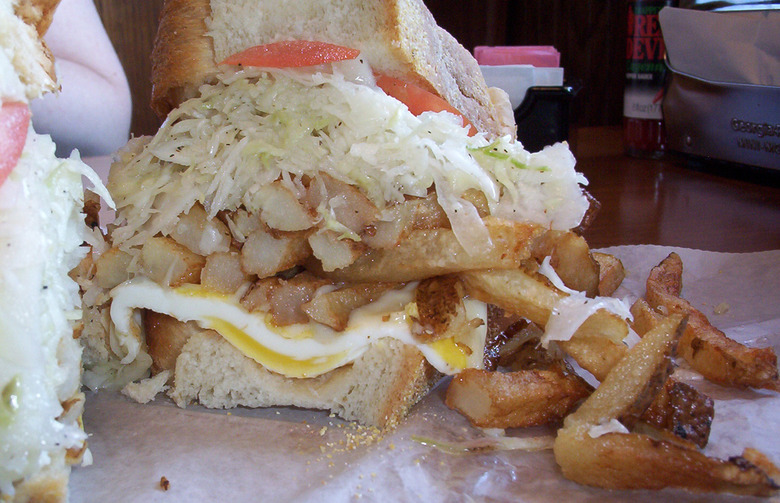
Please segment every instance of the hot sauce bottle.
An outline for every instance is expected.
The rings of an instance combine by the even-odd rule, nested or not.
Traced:
[[[624,96],[624,144],[626,153],[633,156],[658,158],[663,155],[665,148],[665,131],[662,114],[662,104],[666,71],[665,60],[665,47],[658,18],[659,11],[664,7],[676,3],[670,0],[630,0],[628,4],[628,23],[626,51],[626,80]]]

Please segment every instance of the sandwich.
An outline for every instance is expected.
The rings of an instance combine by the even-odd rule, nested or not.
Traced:
[[[105,243],[79,266],[84,297],[85,382],[92,388],[115,387],[143,402],[164,390],[182,408],[194,402],[211,408],[289,406],[328,410],[346,419],[382,429],[395,426],[443,375],[485,366],[490,306],[470,294],[458,276],[465,271],[514,268],[535,260],[553,236],[568,235],[583,222],[591,206],[567,144],[557,144],[531,155],[514,139],[514,123],[505,92],[487,87],[473,57],[436,23],[421,0],[307,0],[294,6],[279,1],[167,0],[163,8],[153,54],[153,108],[166,119],[155,136],[135,138],[117,154],[106,184],[117,206],[115,221],[106,226]]]
[[[75,156],[69,159],[56,159],[54,144],[50,137],[36,134],[30,120],[29,100],[58,88],[51,55],[41,38],[49,24],[56,2],[14,1],[3,0],[0,4],[0,217],[0,446],[0,501],[66,501],[70,466],[86,458],[86,437],[80,420],[85,397],[81,390],[81,347],[73,334],[79,329],[79,287],[68,275],[87,252],[82,243],[92,240],[82,210],[84,197],[82,175],[101,186],[98,176]]]

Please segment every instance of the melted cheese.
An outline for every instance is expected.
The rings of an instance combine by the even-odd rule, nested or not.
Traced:
[[[124,348],[136,348],[142,334],[135,315],[138,309],[150,309],[173,317],[181,321],[194,321],[204,328],[214,330],[245,355],[268,369],[289,377],[313,377],[350,363],[361,355],[377,340],[389,337],[417,347],[436,369],[446,374],[452,374],[469,367],[481,368],[486,332],[486,323],[475,329],[465,340],[448,338],[425,344],[416,340],[411,333],[412,320],[405,307],[413,301],[414,285],[388,292],[376,301],[353,311],[347,328],[340,332],[320,324],[312,323],[276,326],[267,313],[250,313],[232,296],[214,293],[197,285],[187,285],[173,289],[163,287],[145,278],[135,278],[115,288],[112,292],[111,317],[115,327],[115,336]],[[469,317],[486,320],[487,311],[485,303],[466,299],[466,309]],[[132,360],[133,353],[125,358]]]

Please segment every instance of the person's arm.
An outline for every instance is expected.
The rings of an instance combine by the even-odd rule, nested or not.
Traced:
[[[53,22],[44,38],[54,54],[57,75],[62,91],[32,102],[33,123],[37,132],[51,135],[57,144],[57,156],[68,156],[75,147],[84,156],[105,155],[113,152],[126,143],[129,137],[132,108],[129,88],[124,71],[104,28],[92,0],[62,0],[54,15]]]

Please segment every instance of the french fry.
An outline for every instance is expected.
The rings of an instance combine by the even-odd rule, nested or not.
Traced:
[[[769,474],[770,470],[758,466],[748,461],[747,451],[742,457],[723,460],[708,457],[697,450],[654,439],[647,435],[610,433],[594,438],[589,435],[587,426],[560,430],[554,445],[555,455],[565,477],[582,484],[609,489],[643,489],[658,490],[670,487],[681,488],[701,492],[727,492],[735,494],[767,497],[777,493],[778,484]]]
[[[594,428],[622,417],[629,419],[646,406],[670,373],[670,359],[677,341],[685,327],[681,315],[674,315],[665,319],[645,336],[613,369],[594,393],[573,413],[566,418],[554,444],[554,455],[565,476],[578,483],[610,489],[657,489],[675,487],[698,491],[712,491],[761,496],[768,496],[776,493],[780,487],[772,477],[777,475],[777,468],[759,453],[748,450],[739,458],[726,461],[708,457],[693,448],[670,442],[657,440],[647,435],[616,431],[593,435]]]
[[[559,364],[548,369],[522,370],[504,373],[475,369],[466,369],[454,377],[448,388],[445,401],[447,406],[460,412],[476,427],[491,428],[504,428],[537,426],[561,420],[580,400],[589,395],[591,388],[582,379],[573,374],[566,374]]]
[[[471,296],[485,302],[499,306],[506,311],[523,317],[542,327],[546,326],[554,308],[567,295],[549,284],[539,276],[519,269],[512,270],[489,270],[464,272],[459,275]],[[604,337],[616,342],[622,341],[628,333],[627,323],[621,318],[601,308],[593,314],[575,333],[574,337],[586,335]]]
[[[650,332],[621,359],[615,367],[610,371],[594,394],[574,413],[566,419],[567,424],[600,424],[604,419],[617,418],[629,415],[640,408],[643,412],[671,373],[671,356],[681,332],[682,316],[677,315],[666,318],[655,330]]]
[[[652,308],[645,299],[640,299],[642,298],[636,300],[630,309],[633,318],[631,322],[631,327],[640,337],[657,326],[657,325],[663,318],[663,316]]]
[[[617,362],[624,357],[628,350],[627,346],[604,337],[593,335],[577,336],[567,341],[558,341],[557,344],[583,368],[592,374],[597,380],[602,381]]]
[[[550,256],[550,264],[567,287],[574,290],[584,292],[590,297],[598,296],[600,279],[599,264],[592,255],[585,239],[578,235],[571,232],[555,231],[548,231],[537,239],[534,245],[533,256],[540,261],[546,256]]]
[[[451,229],[443,228],[412,230],[407,237],[396,246],[386,249],[369,249],[348,266],[330,271],[321,271],[316,262],[308,264],[308,269],[316,271],[320,275],[337,281],[360,282],[407,282],[464,271],[493,268],[505,269],[518,268],[530,255],[530,247],[537,236],[544,232],[543,228],[535,224],[514,222],[487,217],[484,221],[493,245],[486,244],[482,253],[471,255],[464,249]]]
[[[699,392],[690,385],[669,378],[651,404],[637,420],[643,424],[669,433],[700,448],[706,447],[714,414],[714,404],[711,398]],[[666,438],[670,438],[667,434]]]
[[[485,302],[498,306],[508,312],[525,318],[542,327],[546,325],[552,310],[557,303],[566,295],[531,274],[519,269],[514,270],[487,270],[468,272],[464,272],[459,275],[471,296]]]
[[[657,266],[652,269],[647,281],[647,290],[646,297],[649,305],[657,309],[662,308],[671,313],[681,313],[687,315],[689,319],[686,330],[681,339],[678,352],[692,367],[710,381],[726,386],[737,387],[750,387],[780,390],[776,355],[771,348],[749,348],[731,339],[711,324],[705,315],[680,296],[682,288],[682,262],[678,254],[672,253]]]
[[[613,294],[622,283],[625,278],[626,272],[621,260],[612,255],[599,252],[592,252],[593,257],[599,266],[599,271],[598,294],[601,296],[609,296]]]

